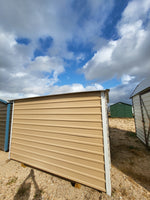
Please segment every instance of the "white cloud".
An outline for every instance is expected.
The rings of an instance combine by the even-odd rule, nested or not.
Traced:
[[[122,38],[129,39],[135,36],[136,36],[137,32],[139,32],[140,29],[142,29],[142,20],[139,20],[133,23],[125,24],[123,24],[121,25],[118,30],[119,33]]]
[[[103,47],[101,50],[97,51],[91,60],[86,63],[83,67],[83,71],[85,75],[85,76],[88,80],[97,79],[104,81],[102,80],[107,80],[108,77],[109,79],[112,72],[114,76],[114,72],[109,70],[113,70],[112,61],[111,56],[112,58],[112,53],[116,45],[116,42],[114,41],[110,41],[107,46]]]
[[[83,85],[79,83],[75,83],[70,85],[64,85],[60,86],[56,85],[51,85],[49,88],[49,85],[46,85],[50,82],[47,79],[47,84],[45,78],[39,82],[36,79],[32,81],[35,81],[35,86],[32,86],[32,88],[28,87],[24,87],[21,93],[18,92],[10,94],[10,92],[0,91],[0,94],[1,98],[6,100],[9,99],[9,100],[13,99],[29,97],[33,97],[45,94],[45,95],[52,94],[56,94],[71,93],[75,92],[92,91],[102,90],[104,89],[102,85],[98,84],[88,85],[84,87]]]
[[[73,52],[69,51],[67,45],[69,41],[76,40],[78,44],[86,42],[94,41],[95,37],[99,37],[99,33],[103,25],[113,6],[113,0],[106,1],[92,0],[88,0],[84,2],[84,6],[81,6],[84,1],[76,1],[64,0],[60,1],[52,0],[45,0],[44,3],[40,0],[31,0],[22,1],[16,0],[12,1],[8,0],[0,0],[0,17],[1,21],[0,26],[0,96],[9,98],[39,95],[50,93],[52,89],[59,79],[59,75],[65,71],[65,64],[63,61],[64,58],[71,59],[75,59],[79,62],[83,60],[85,55],[81,53],[77,59]],[[41,37],[46,37],[51,36],[53,40],[50,48],[49,48],[46,56],[40,56],[33,59],[34,50],[39,47],[38,39]],[[61,90],[68,87],[70,91],[84,90],[88,88],[84,88],[81,84],[76,85],[74,84],[70,86],[62,86]],[[22,45],[17,43],[15,39],[19,37],[28,38],[32,41],[27,45]],[[87,86],[90,88],[95,88],[100,86]]]
[[[122,37],[116,41],[111,41],[104,47],[95,53],[95,54],[92,59],[85,64],[83,68],[83,73],[84,71],[85,76],[88,80],[97,79],[102,81],[105,80],[113,78],[116,74],[118,78],[120,78],[125,74],[127,74],[131,76],[135,76],[140,79],[140,78],[149,75],[147,74],[150,64],[150,57],[148,52],[150,52],[150,41],[149,39],[150,35],[150,31],[148,30],[143,29],[141,22],[137,21],[135,24],[125,25],[121,31]]]
[[[123,75],[121,79],[122,83],[126,85],[127,84],[133,79],[136,78],[134,76],[130,76],[125,74],[126,75]]]
[[[53,86],[50,88],[50,92],[51,94],[64,93],[76,92],[89,91],[102,90],[104,89],[102,85],[98,84],[88,85],[84,87],[83,85],[79,83],[80,84],[75,83],[74,84],[68,85],[57,86]]]
[[[147,13],[149,11],[150,5],[150,1],[148,0],[142,0],[142,3],[141,0],[134,0],[130,2],[123,13],[122,16],[121,24],[130,23],[134,22],[140,19],[145,19],[145,17],[148,17],[144,14]]]
[[[39,95],[43,94],[48,93],[49,87],[58,81],[58,77],[64,70],[64,64],[61,58],[44,56],[45,57],[36,57],[34,61],[31,61],[29,55],[28,57],[27,53],[25,49],[33,48],[28,46],[23,45],[21,52],[20,49],[20,45],[16,43],[14,35],[7,33],[1,31],[0,38],[0,92],[2,97],[8,97],[8,94],[13,97],[20,96],[24,96]]]
[[[16,43],[14,35],[9,34],[1,31],[0,40],[0,59],[1,63],[0,68],[0,94],[1,98],[8,99],[21,98],[42,95],[47,94],[73,92],[92,90],[100,90],[104,88],[98,84],[89,85],[85,87],[81,84],[76,84],[59,86],[55,86],[58,80],[59,75],[64,72],[64,63],[62,59],[57,57],[41,56],[35,58],[35,60],[30,60],[26,52],[25,48],[30,48],[27,46],[23,45],[24,50],[19,51],[20,44]]]
[[[115,104],[113,103],[119,102],[130,103],[130,104],[132,103],[130,98],[130,96],[135,88],[139,82],[132,82],[132,80],[130,84],[125,84],[119,85],[115,87],[111,88],[109,94],[110,104]]]
[[[95,79],[101,81],[106,81],[115,77],[121,80],[123,85],[118,86],[118,88],[112,88],[110,93],[112,100],[116,98],[112,96],[117,95],[117,91],[120,95],[120,99],[123,99],[123,97],[128,96],[128,89],[134,85],[142,79],[150,76],[150,38],[150,14],[149,16],[150,10],[150,0],[139,1],[141,0],[136,0],[129,2],[122,15],[122,19],[120,21],[117,26],[118,33],[120,37],[114,41],[110,41],[100,49],[96,52],[92,59],[84,65],[82,70],[85,75],[86,79],[91,80]],[[128,85],[132,83],[132,86]]]
[[[67,0],[58,1],[54,0],[49,1],[31,0],[22,1],[16,0],[12,1],[8,0],[4,1],[0,0],[0,17],[1,21],[0,28],[0,96],[9,98],[41,95],[51,93],[79,91],[100,89],[104,88],[100,84],[90,85],[85,87],[81,84],[76,84],[60,86],[55,85],[59,79],[59,75],[65,71],[65,64],[63,61],[64,58],[71,59],[75,59],[79,62],[83,60],[85,55],[80,53],[76,58],[74,53],[68,50],[67,45],[69,41],[75,41],[77,44],[91,42],[95,45],[94,50],[97,51],[91,60],[84,65],[83,70],[85,77],[89,80],[97,79],[100,81],[106,81],[115,77],[122,80],[122,85],[112,89],[110,93],[112,100],[119,97],[116,92],[119,92],[120,96],[127,98],[128,90],[131,89],[130,85],[132,82],[132,86],[141,79],[150,75],[150,58],[149,54],[150,50],[150,24],[148,24],[150,20],[150,0],[145,0],[141,1],[137,0],[130,1],[123,13],[120,21],[117,25],[117,29],[120,37],[117,41],[107,41],[99,36],[106,20],[110,13],[113,7],[114,1],[96,0],[91,0],[83,1],[77,0],[73,1]],[[33,52],[38,46],[38,38],[50,36],[53,38],[52,45],[46,56],[37,57],[33,61]],[[15,39],[19,37],[27,37],[31,39],[31,43],[26,46],[17,43]]]
[[[27,73],[22,72],[18,72],[16,73],[12,73],[11,76],[14,77],[23,77],[27,75]]]
[[[85,1],[75,0],[76,1],[64,0],[59,1],[57,0],[45,0],[44,3],[40,0],[32,0],[20,1],[16,0],[12,1],[8,0],[0,0],[0,10],[1,28],[7,32],[12,33],[16,36],[25,37],[29,37],[34,42],[40,37],[47,36],[51,36],[53,39],[52,50],[48,51],[52,56],[56,56],[60,55],[66,58],[73,56],[68,50],[66,45],[68,41],[76,38],[78,42],[79,41],[85,42],[93,40],[93,38],[99,35],[99,33],[113,6],[113,1],[111,0],[106,1],[102,0],[89,0]]]
[[[83,71],[85,76],[88,80],[96,79],[102,82],[116,77],[121,80],[121,85],[114,87],[110,89],[110,102],[113,103],[120,101],[131,103],[129,99],[130,94],[136,86],[138,82],[142,79],[150,76],[150,58],[149,54],[150,50],[150,24],[148,24],[150,20],[150,15],[148,14],[150,11],[150,0],[145,0],[141,2],[140,0],[135,0],[130,2],[122,14],[122,18],[118,24],[117,27],[120,38],[115,41],[110,41],[100,49],[96,52],[92,59],[86,63],[83,67]],[[147,21],[146,25],[143,25],[144,22]]]
[[[52,73],[54,71],[55,74],[58,75],[64,71],[63,63],[62,59],[56,57],[40,56],[38,57],[36,57],[34,61],[32,61],[28,64],[27,68],[30,72],[35,74],[36,72],[40,74],[39,75],[40,77],[41,73]]]

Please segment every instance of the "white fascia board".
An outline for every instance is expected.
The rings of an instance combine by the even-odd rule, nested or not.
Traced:
[[[14,109],[14,101],[12,104],[12,109],[11,122],[11,127],[10,136],[9,149],[9,160],[10,158],[11,149],[12,135],[13,121]]]

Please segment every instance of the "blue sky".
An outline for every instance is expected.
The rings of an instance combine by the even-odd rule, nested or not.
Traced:
[[[0,97],[6,99],[36,96],[48,94],[92,90],[110,89],[110,103],[114,103],[121,101],[129,103],[129,96],[138,83],[150,75],[150,14],[150,0],[128,0],[124,1],[120,0],[63,0],[58,2],[57,0],[45,0],[44,2],[40,0],[12,1],[8,0],[4,1],[0,0],[1,3],[0,10]]]

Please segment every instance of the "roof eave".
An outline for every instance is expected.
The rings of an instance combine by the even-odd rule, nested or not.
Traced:
[[[75,92],[67,93],[54,94],[39,96],[32,97],[22,98],[9,100],[10,103],[14,101],[21,100],[31,99],[38,98],[46,97],[57,96],[63,95],[76,94],[84,93],[93,92],[107,92],[107,93],[111,90],[107,89],[104,89],[106,90],[100,90],[86,91]]]
[[[131,99],[135,96],[139,94],[143,94],[149,91],[150,91],[150,87],[147,87],[147,88],[137,93],[135,93],[135,94],[130,96],[130,100]]]
[[[1,102],[7,105],[9,103],[7,101],[0,99],[0,103]]]

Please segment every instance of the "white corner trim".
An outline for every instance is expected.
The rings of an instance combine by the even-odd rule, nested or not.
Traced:
[[[101,92],[101,98],[102,114],[103,131],[104,153],[105,167],[105,171],[106,187],[106,192],[110,197],[111,195],[111,183],[110,170],[111,166],[110,153],[109,134],[108,129],[108,123],[107,106],[107,101],[105,92]]]
[[[12,135],[12,131],[13,125],[13,121],[14,107],[14,101],[12,105],[12,110],[11,121],[11,125],[10,136],[9,149],[9,160],[10,158],[11,149]]]

